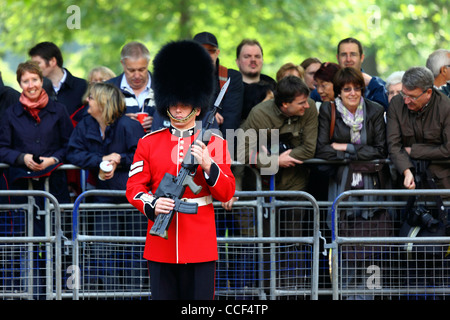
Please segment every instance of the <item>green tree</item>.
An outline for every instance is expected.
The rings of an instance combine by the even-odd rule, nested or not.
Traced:
[[[26,0],[22,1],[0,0],[0,32],[2,69],[8,62],[10,75],[15,70],[17,63],[26,59],[28,49],[40,41],[52,41],[61,47],[65,60],[65,65],[78,76],[85,77],[90,69],[99,64],[109,66],[117,73],[121,72],[119,57],[121,47],[127,42],[133,40],[141,41],[147,45],[152,55],[167,41],[192,37],[195,33],[207,30],[217,35],[221,51],[220,59],[224,65],[235,68],[235,48],[243,38],[257,38],[264,48],[264,73],[274,76],[278,68],[286,62],[299,63],[308,57],[315,56],[324,61],[336,61],[336,46],[340,39],[350,36],[357,38],[363,43],[366,56],[364,68],[370,73],[386,76],[392,72],[415,65],[424,65],[428,55],[435,49],[449,46],[448,0],[403,0],[389,1],[371,0],[367,2],[352,0],[311,2],[303,0],[257,0],[241,1],[233,0],[213,1],[187,0],[121,1],[117,0],[75,1]],[[68,27],[68,21],[74,17],[72,12],[66,12],[72,4],[79,8],[79,29]]]

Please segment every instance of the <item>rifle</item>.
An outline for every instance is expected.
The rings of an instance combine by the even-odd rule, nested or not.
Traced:
[[[167,214],[160,214],[156,216],[154,223],[149,233],[152,235],[159,236],[167,240],[168,236],[167,232],[175,212],[179,212],[189,214],[197,214],[198,203],[189,203],[181,200],[187,185],[195,195],[201,191],[201,186],[196,185],[193,179],[196,175],[198,164],[191,152],[191,148],[189,148],[187,153],[183,160],[180,171],[176,177],[168,173],[165,174],[154,195],[157,197],[165,197],[173,199],[175,202],[175,207]],[[214,104],[214,107],[208,118],[205,126],[200,133],[198,137],[203,137],[203,133],[213,124],[215,116],[220,106],[230,82],[230,77],[223,86]],[[207,144],[208,140],[203,142]]]

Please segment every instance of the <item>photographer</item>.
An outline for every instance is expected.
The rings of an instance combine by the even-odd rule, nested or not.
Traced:
[[[403,177],[403,187],[407,189],[448,189],[450,185],[450,168],[446,162],[439,163],[434,160],[445,160],[450,158],[450,143],[448,139],[450,135],[450,99],[433,86],[434,80],[432,72],[425,67],[412,67],[406,71],[402,79],[402,88],[399,95],[392,98],[387,114],[387,139],[389,155],[394,166]],[[410,196],[404,212],[398,236],[433,237],[448,236],[448,214],[444,208],[441,202],[449,199],[445,196],[431,197],[435,205],[427,204],[428,197],[422,196],[414,197]],[[426,286],[440,285],[442,277],[442,271],[447,268],[444,257],[448,248],[448,244],[412,244],[407,246],[408,257],[403,266],[409,270],[407,274],[410,279],[422,279],[427,278]],[[423,199],[426,203],[422,207]]]
[[[307,168],[302,165],[303,161],[313,157],[316,145],[318,120],[315,104],[309,97],[309,89],[301,78],[289,76],[282,79],[277,85],[273,99],[265,101],[255,106],[251,111],[248,117],[241,127],[245,134],[238,136],[238,161],[255,166],[260,169],[262,175],[273,174],[275,178],[275,190],[305,190],[308,180],[309,172]],[[260,130],[266,130],[268,140],[266,144],[258,139],[245,139],[248,130],[253,130],[259,135]],[[271,135],[278,130],[280,145],[279,151],[275,151],[276,137]]]
[[[387,116],[387,140],[389,156],[395,167],[403,177],[403,186],[408,189],[416,189],[414,165],[411,159],[428,160],[441,160],[450,158],[450,142],[448,138],[450,134],[450,100],[441,92],[433,87],[434,77],[430,70],[424,67],[413,67],[406,71],[402,79],[402,91],[391,100]],[[431,163],[428,167],[438,189],[450,189],[450,167],[446,164]]]
[[[313,157],[316,145],[318,120],[317,109],[313,100],[309,98],[310,90],[301,78],[294,76],[287,76],[279,81],[274,94],[274,98],[260,103],[251,110],[248,117],[241,127],[245,134],[238,135],[238,161],[259,169],[263,180],[263,189],[297,191],[306,190],[309,176],[309,168],[303,165],[303,161]],[[308,236],[304,230],[309,220],[305,218],[305,211],[299,207],[286,210],[280,209],[276,216],[277,236],[292,237]],[[296,270],[295,262],[287,257],[300,251],[299,246],[293,246],[290,250],[288,246],[280,249],[280,254],[284,256],[285,261],[281,267],[283,273],[276,277],[281,278],[279,285],[283,287],[296,284],[292,281],[295,276],[288,270]],[[242,234],[252,236],[256,234],[256,220],[253,213],[243,213],[237,219]],[[270,227],[270,219],[263,219],[263,231],[265,236],[269,235]],[[291,197],[286,200],[301,200]],[[257,137],[251,136],[251,132],[256,133]],[[245,138],[248,134],[250,139]]]

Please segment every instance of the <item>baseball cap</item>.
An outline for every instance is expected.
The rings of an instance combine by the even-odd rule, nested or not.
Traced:
[[[213,46],[218,47],[218,43],[216,37],[212,34],[208,32],[203,32],[196,34],[193,39],[195,41],[201,44],[208,44]]]

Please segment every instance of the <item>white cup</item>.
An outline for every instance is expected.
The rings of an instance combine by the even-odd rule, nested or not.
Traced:
[[[100,168],[98,178],[102,181],[106,180],[105,179],[105,173],[108,173],[112,171],[113,169],[113,165],[108,161],[102,161],[99,166]]]

